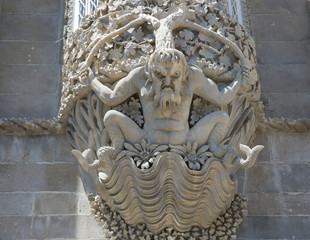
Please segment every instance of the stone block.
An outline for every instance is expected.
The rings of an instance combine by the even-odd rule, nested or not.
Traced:
[[[269,103],[265,106],[264,111],[267,117],[275,118],[279,118],[283,117],[293,119],[300,119],[309,118],[310,114],[310,104],[309,106],[310,98],[310,94],[280,93],[271,93],[269,94],[265,94],[269,99]]]
[[[253,167],[247,170],[246,171],[245,196],[249,193],[264,192],[262,193],[277,192],[281,192],[282,190],[281,181],[281,177],[278,172],[278,167],[275,165],[270,164],[256,163]]]
[[[40,215],[53,214],[59,214],[63,215],[68,214],[75,214],[77,213],[78,205],[78,200],[77,196],[73,193],[37,193],[35,194],[34,203],[34,214]]]
[[[83,193],[79,194],[78,195],[79,200],[78,209],[78,214],[85,215],[90,215],[90,205],[87,195]]]
[[[277,193],[262,193],[256,192],[258,193],[250,193],[246,194],[246,195],[248,199],[248,214],[251,216],[257,216],[276,215],[286,215],[282,212],[283,208],[281,200],[281,194]]]
[[[58,13],[60,10],[61,4],[61,0],[3,0],[2,7],[2,11],[6,13],[19,13],[23,14],[36,13],[41,13],[39,14],[46,13]]]
[[[0,238],[4,240],[13,239],[29,239],[31,234],[31,229],[32,217],[28,216],[0,216]]]
[[[13,117],[19,117],[31,119],[34,118],[49,119],[57,116],[59,103],[59,97],[56,95],[14,95],[6,95],[2,94],[0,97],[0,113],[1,113],[0,117],[12,118]]]
[[[268,139],[269,135],[263,134],[256,134],[256,137],[252,145],[253,146],[259,145],[263,145],[264,147],[264,149],[260,152],[256,161],[256,163],[270,163],[272,162],[271,155],[271,151],[270,151]]]
[[[76,160],[71,151],[72,151],[72,149],[67,140],[65,135],[60,135],[62,136],[56,136],[56,140],[55,155],[54,161],[57,162],[76,162]]]
[[[254,34],[256,41],[301,41],[305,40],[310,39],[310,28],[309,17],[306,15],[290,15],[268,14],[264,14],[260,15],[254,15],[251,17],[254,29]]]
[[[43,162],[53,162],[55,143],[55,137],[47,135],[35,136],[18,136],[0,135],[0,151],[1,153],[0,158],[0,162],[15,163]]]
[[[243,169],[241,169],[237,174],[238,187],[238,191],[239,193],[243,193],[244,192],[245,178],[245,170]]]
[[[264,94],[269,93],[310,93],[310,83],[309,79],[310,73],[310,64],[286,64],[284,65],[258,65],[258,72],[261,84],[261,89]]]
[[[57,93],[59,88],[61,76],[61,67],[58,65],[0,65],[0,93],[39,93],[43,94],[47,93],[49,94],[53,93]]]
[[[0,211],[0,215],[30,215],[32,214],[33,194],[31,193],[0,193],[0,207],[1,205]]]
[[[75,192],[80,181],[78,177],[77,169],[76,165],[67,163],[68,164],[32,164],[1,164],[0,173],[0,192],[31,191],[31,192],[42,191],[58,191]]]
[[[274,155],[277,159],[277,162],[282,163],[290,164],[305,163],[310,163],[310,158],[309,160],[310,152],[310,135],[297,134],[275,134],[269,136],[272,146],[274,150]]]
[[[281,214],[286,215],[306,215],[310,216],[310,193],[286,193],[281,197],[283,202],[284,208],[281,212]]]
[[[285,192],[310,192],[310,174],[309,176],[310,170],[310,165],[308,164],[286,164],[284,165],[279,165],[279,169],[281,176],[282,180],[283,190]]]
[[[273,0],[272,1],[268,0],[251,0],[251,8],[252,14],[266,14],[273,13],[286,15],[291,14],[298,14],[305,15],[308,13],[307,10],[308,9],[307,4],[307,0]]]
[[[70,215],[72,216],[46,216],[34,217],[33,224],[33,229],[32,238],[66,238],[76,238],[78,239],[83,238],[87,239],[98,238],[102,237],[103,235],[101,227],[97,224],[92,216]]]
[[[245,220],[239,229],[238,234],[238,239],[309,239],[310,233],[310,217],[306,216],[291,217],[285,216],[248,216]]]
[[[56,41],[61,38],[60,21],[61,20],[58,15],[28,15],[22,15],[2,14],[0,17],[0,40],[16,40],[23,39],[21,40],[40,41]]]
[[[257,58],[258,64],[277,64],[275,65],[284,64],[309,64],[310,62],[309,54],[310,50],[310,42],[308,41],[256,41],[257,54]]]
[[[26,41],[28,42],[20,41],[0,41],[0,53],[1,51],[0,60],[0,65],[23,64],[61,64],[60,54],[62,50],[61,47],[61,43],[53,41],[53,42],[48,41],[44,42],[38,42]]]

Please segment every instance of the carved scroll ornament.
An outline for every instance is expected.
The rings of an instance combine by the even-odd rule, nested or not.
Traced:
[[[123,223],[129,228],[138,228],[142,224],[152,237],[172,229],[176,233],[185,234],[198,227],[201,235],[207,228],[211,237],[210,230],[219,217],[227,215],[237,192],[236,172],[240,169],[252,167],[259,152],[264,146],[247,147],[253,139],[256,123],[254,110],[260,95],[254,59],[254,42],[236,21],[203,0],[190,1],[123,1],[121,6],[118,1],[110,1],[104,4],[92,18],[84,23],[67,41],[64,59],[62,109],[66,109],[61,117],[62,122],[67,122],[67,131],[68,139],[73,148],[73,153],[85,172],[94,172],[99,198],[90,197],[97,219],[103,220],[107,210],[120,216],[119,224]],[[111,234],[117,239],[129,239],[130,234],[119,236]],[[235,232],[225,233],[230,238]]]

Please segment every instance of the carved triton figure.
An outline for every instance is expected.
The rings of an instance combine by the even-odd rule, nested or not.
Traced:
[[[67,61],[70,74],[66,75],[68,90],[66,101],[72,106],[73,100],[78,98],[68,117],[68,138],[73,148],[72,152],[86,172],[99,171],[88,176],[96,182],[98,209],[93,210],[96,214],[96,220],[109,228],[111,224],[104,218],[116,210],[126,223],[127,230],[120,232],[111,228],[120,239],[127,239],[126,234],[130,230],[137,227],[143,236],[140,223],[156,236],[170,227],[178,233],[188,232],[194,227],[200,227],[204,231],[217,222],[217,217],[229,215],[227,210],[231,205],[238,188],[238,184],[235,173],[241,168],[252,167],[263,146],[259,145],[251,148],[240,143],[248,144],[253,141],[256,122],[253,101],[259,94],[259,85],[255,77],[256,71],[252,64],[254,57],[248,35],[240,27],[212,8],[204,1],[195,5],[182,2],[173,1],[168,8],[155,5],[154,12],[146,1],[137,1],[142,4],[146,4],[147,8],[125,8],[121,12],[107,9],[106,16],[98,12],[99,20],[79,33],[91,40],[85,49],[72,49],[72,61]],[[232,229],[224,236],[221,229],[221,236],[228,239],[236,229],[237,219],[231,222]],[[98,201],[100,198],[112,210],[104,209]],[[217,233],[206,233],[207,238]],[[241,151],[245,156],[244,160],[240,156]],[[93,29],[100,29],[98,35]],[[189,61],[197,65],[189,65]]]
[[[242,77],[247,78],[248,72],[246,67],[241,74],[241,68],[231,83],[220,91],[214,82],[203,74],[202,70],[195,66],[188,66],[185,58],[182,52],[172,48],[157,49],[150,57],[146,66],[142,66],[133,70],[125,77],[117,82],[114,88],[111,89],[100,82],[94,75],[90,68],[86,69],[82,74],[84,79],[87,77],[87,69],[89,71],[88,76],[92,89],[104,103],[109,106],[116,106],[127,99],[134,94],[138,94],[141,102],[145,121],[143,130],[130,118],[124,114],[115,110],[111,110],[107,112],[104,118],[104,123],[112,143],[112,148],[106,147],[100,150],[101,154],[98,169],[107,169],[112,165],[111,158],[114,158],[118,152],[122,151],[124,142],[135,143],[139,143],[143,139],[147,139],[150,143],[180,145],[187,142],[192,143],[197,141],[199,147],[207,143],[212,153],[219,158],[223,158],[223,165],[229,165],[236,158],[236,149],[229,145],[220,145],[227,131],[229,124],[229,117],[227,113],[223,111],[215,111],[205,116],[190,129],[188,122],[190,107],[194,94],[205,99],[216,106],[221,107],[230,103],[236,94],[240,86]],[[85,164],[84,158],[78,151],[74,150],[74,154],[78,158],[83,167]]]

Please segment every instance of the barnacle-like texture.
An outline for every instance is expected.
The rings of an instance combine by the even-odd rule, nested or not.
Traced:
[[[163,153],[155,159],[153,166],[149,169],[141,169],[137,168],[133,160],[125,157],[117,161],[106,177],[100,180],[107,194],[106,198],[109,203],[109,198],[113,198],[113,206],[117,211],[129,225],[136,226],[142,223],[146,224],[147,228],[154,233],[159,233],[167,227],[172,227],[176,230],[182,232],[188,231],[194,226],[198,226],[202,228],[208,228],[216,218],[228,208],[236,192],[237,186],[237,182],[231,180],[228,172],[219,160],[212,158],[205,163],[200,171],[196,171],[189,169],[181,155],[172,152]]]
[[[236,233],[239,226],[247,215],[247,199],[237,192],[229,208],[222,214],[206,229],[194,226],[188,231],[184,232],[180,232],[170,227],[166,228],[158,234],[153,234],[143,222],[134,227],[127,224],[119,214],[111,209],[100,196],[89,195],[88,197],[91,207],[91,212],[94,216],[96,220],[102,228],[106,238],[114,240],[128,239],[135,240],[162,240],[166,239],[183,240],[187,239],[194,240],[217,240],[237,239]]]

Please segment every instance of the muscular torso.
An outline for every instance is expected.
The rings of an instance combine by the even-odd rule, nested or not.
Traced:
[[[164,111],[160,109],[161,108],[154,105],[154,99],[150,99],[142,94],[142,87],[145,83],[145,76],[142,76],[139,86],[139,95],[142,106],[144,119],[144,126],[143,128],[145,136],[144,137],[151,140],[151,142],[162,144],[184,144],[188,135],[189,129],[188,120],[191,102],[192,100],[192,93],[186,96],[182,96],[182,100],[180,105],[175,107],[172,111]]]

